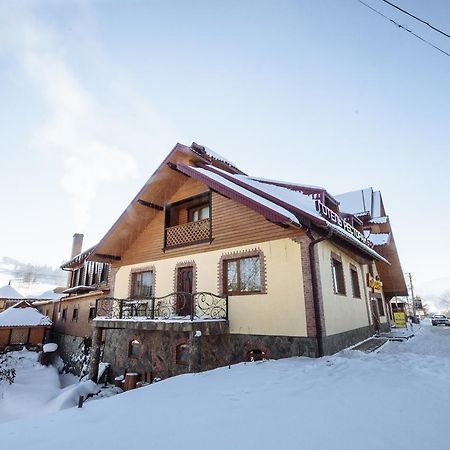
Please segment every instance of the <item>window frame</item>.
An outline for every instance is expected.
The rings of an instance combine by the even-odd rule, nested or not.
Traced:
[[[194,222],[202,220],[210,219],[210,205],[209,201],[196,206],[187,209],[187,216],[188,222]],[[204,209],[208,211],[208,216],[203,218],[194,219],[193,217],[195,213],[195,212],[199,212]]]
[[[74,307],[72,311],[72,319],[70,320],[74,321],[78,321],[79,315],[79,309],[78,307]]]
[[[154,277],[154,269],[143,269],[145,270],[133,271],[130,274],[130,298],[139,299],[148,299],[154,297],[154,284],[155,286]],[[143,295],[142,293],[138,294],[135,293],[136,287],[136,281],[138,277],[143,277],[145,273],[150,273],[151,275],[150,294],[147,296]],[[141,292],[143,289],[144,284],[141,284]]]
[[[342,258],[338,255],[331,253],[331,266],[333,285],[334,294],[337,295],[346,296],[347,292],[345,280],[344,267],[342,262]],[[343,291],[340,291],[339,287],[343,287]],[[338,274],[337,267],[339,267],[339,272]]]
[[[90,306],[89,308],[88,321],[89,321],[93,320],[96,316],[96,307],[94,306]],[[93,311],[93,313],[91,316],[91,311]]]
[[[61,319],[62,321],[66,321],[67,317],[67,307],[66,307],[62,309],[61,315]]]
[[[350,264],[350,279],[351,281],[353,298],[361,299],[362,298],[361,291],[361,286],[359,280],[359,274],[357,268],[352,264]],[[356,285],[357,289],[355,291],[355,287]]]
[[[242,256],[234,258],[228,258],[223,260],[223,292],[227,295],[252,295],[259,294],[263,293],[263,271],[261,265],[261,255],[257,254],[255,255]],[[241,291],[241,284],[240,261],[247,259],[253,259],[258,257],[258,263],[260,267],[259,274],[259,290],[245,291]],[[228,289],[228,267],[229,263],[233,263],[236,262],[237,283],[238,289],[230,291]]]

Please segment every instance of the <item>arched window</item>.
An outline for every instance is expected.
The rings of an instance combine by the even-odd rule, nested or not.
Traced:
[[[141,344],[138,340],[134,339],[135,340],[130,341],[129,346],[128,356],[131,358],[139,358],[141,354]]]
[[[185,365],[189,365],[189,345],[185,343],[177,345],[176,350],[176,364]]]
[[[247,354],[247,360],[251,362],[256,361],[260,361],[265,360],[267,359],[266,354],[265,352],[259,349],[251,349]]]

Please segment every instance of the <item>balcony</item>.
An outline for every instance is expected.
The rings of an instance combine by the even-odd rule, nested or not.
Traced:
[[[178,322],[209,321],[220,320],[224,321],[228,320],[228,297],[224,296],[220,296],[207,292],[200,292],[192,294],[183,292],[175,292],[163,297],[153,297],[146,299],[127,299],[105,298],[97,299],[96,304],[96,314],[95,318],[102,321],[106,320],[147,321],[169,321]]]
[[[211,229],[210,218],[199,220],[165,228],[165,247],[176,247],[198,243],[211,241]]]

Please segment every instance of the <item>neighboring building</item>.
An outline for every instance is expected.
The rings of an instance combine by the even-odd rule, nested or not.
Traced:
[[[28,301],[22,300],[14,304],[4,311],[0,313],[0,350],[17,349],[24,346],[30,349],[41,349],[45,339],[46,331],[50,329],[52,325],[51,320],[43,314]]]
[[[98,262],[87,261],[88,257],[94,252],[94,247],[82,252],[83,235],[78,233],[74,235],[71,255],[71,259],[63,264],[61,268],[68,272],[67,288],[62,291],[63,297],[52,300],[34,302],[40,311],[52,319],[54,324],[52,332],[52,340],[58,344],[58,352],[69,369],[80,374],[81,366],[85,361],[84,355],[88,355],[89,351],[92,332],[92,322],[95,316],[96,300],[109,294],[108,282],[109,264]]]
[[[6,285],[0,288],[0,312],[5,310],[22,299],[26,298],[11,285],[11,281]]]
[[[104,342],[103,361],[108,362],[116,375],[128,370],[140,373],[144,380],[203,370],[247,360],[304,355],[314,357],[335,352],[370,336],[377,330],[389,330],[389,322],[382,315],[383,302],[403,290],[404,282],[394,245],[384,257],[365,234],[365,223],[346,208],[340,208],[339,201],[323,188],[261,179],[246,175],[232,163],[206,148],[193,143],[191,147],[177,144],[86,260],[111,263],[111,299],[99,300],[94,328],[90,378],[95,378],[100,355],[100,346]]]

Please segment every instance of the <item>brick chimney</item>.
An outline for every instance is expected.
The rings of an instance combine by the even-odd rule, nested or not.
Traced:
[[[71,258],[72,258],[80,253],[81,253],[84,235],[79,233],[75,233],[73,236],[73,241],[71,254]]]

